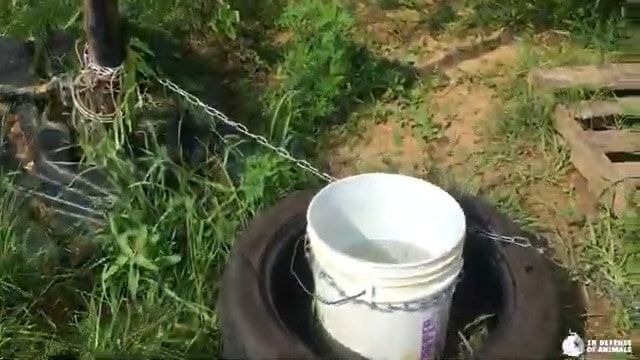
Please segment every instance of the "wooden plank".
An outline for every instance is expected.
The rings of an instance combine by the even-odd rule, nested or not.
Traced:
[[[84,27],[88,41],[90,52],[97,64],[107,67],[116,67],[124,62],[125,54],[125,48],[119,21],[118,0],[84,0]]]
[[[622,97],[614,99],[600,100],[589,100],[583,101],[571,106],[571,110],[576,118],[581,119],[587,119],[599,117],[603,117],[615,115],[640,116],[640,97],[636,96],[630,96],[628,97]]]
[[[571,148],[571,159],[576,169],[587,179],[589,190],[602,202],[611,207],[616,214],[621,214],[626,210],[627,204],[626,193],[629,187],[629,183],[621,180],[620,174],[604,153],[593,148],[584,135],[585,131],[579,125],[569,108],[562,105],[556,107],[554,122],[556,129],[564,138],[569,144]]]
[[[640,151],[640,131],[620,130],[614,130],[594,131],[589,130],[584,131],[584,135],[592,146],[604,153],[619,152],[635,152]]]
[[[614,166],[621,180],[625,178],[630,179],[632,183],[640,185],[640,162],[623,162],[619,163],[614,163]]]
[[[595,194],[599,194],[606,189],[610,180],[614,180],[617,178],[611,179],[603,178],[602,174],[612,174],[611,161],[606,157],[604,153],[595,151],[587,141],[583,135],[584,131],[579,125],[568,108],[560,104],[556,109],[555,118],[555,126],[557,130],[569,144],[571,148],[571,154],[572,160],[577,170],[588,180],[590,190]]]
[[[579,87],[582,88],[606,88],[612,90],[625,90],[640,89],[640,64],[626,63],[622,64],[609,64],[594,66],[561,67],[549,69],[535,69],[529,73],[529,82],[533,85],[549,89],[562,89]]]

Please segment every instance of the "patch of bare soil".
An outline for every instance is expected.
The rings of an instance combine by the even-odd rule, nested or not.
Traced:
[[[446,34],[432,35],[426,29],[425,20],[426,12],[403,8],[385,11],[365,4],[357,4],[357,18],[361,31],[361,41],[378,53],[389,58],[412,63],[420,74],[428,74],[435,70],[450,67],[470,59],[474,59],[512,42],[513,38],[508,30],[503,29],[490,33]]]
[[[425,151],[425,144],[411,135],[409,131],[397,124],[391,123],[375,124],[367,127],[359,139],[353,143],[333,148],[330,157],[330,164],[331,173],[340,177],[351,175],[361,172],[373,171],[392,168],[401,173],[410,174],[419,172],[427,161],[428,155]]]
[[[364,3],[357,3],[356,17],[359,28],[364,30],[361,34],[367,34],[366,41],[375,44],[380,44],[389,50],[394,49],[405,49],[410,48],[416,45],[425,47],[435,42],[434,38],[424,31],[420,31],[421,21],[420,13],[414,10],[408,9],[402,9],[387,11],[382,10],[376,6],[370,6]]]
[[[391,115],[385,123],[372,123],[363,129],[359,138],[349,143],[342,143],[331,150],[330,163],[332,173],[341,176],[366,171],[389,169],[407,174],[417,174],[424,173],[434,166],[447,168],[455,174],[462,176],[474,173],[475,162],[471,159],[484,149],[487,143],[482,134],[491,126],[492,115],[499,103],[498,97],[494,90],[483,85],[465,83],[450,86],[440,90],[431,96],[430,110],[433,114],[432,120],[441,131],[439,139],[427,143]],[[487,170],[486,178],[500,177],[499,173],[494,174]]]
[[[586,215],[588,219],[595,219],[598,215],[598,200],[589,189],[587,180],[577,171],[573,170],[569,175],[569,181],[571,188],[571,192],[573,193],[574,207],[579,213]]]
[[[497,47],[491,51],[483,53],[476,57],[466,60],[460,62],[456,67],[449,68],[445,71],[449,77],[454,79],[462,77],[466,75],[483,76],[491,77],[494,82],[502,83],[509,80],[508,71],[518,60],[518,47],[513,44],[505,44]]]
[[[443,133],[437,141],[425,142],[400,126],[395,119],[389,118],[385,124],[372,124],[363,131],[363,135],[352,144],[339,146],[333,149],[332,170],[337,174],[343,175],[350,172],[346,167],[355,165],[356,169],[361,169],[363,164],[369,164],[375,167],[385,165],[385,156],[395,155],[393,161],[399,170],[413,173],[430,164],[448,167],[454,167],[456,172],[465,172],[472,171],[473,162],[468,159],[486,147],[487,140],[482,135],[491,128],[491,120],[500,103],[498,96],[490,86],[468,82],[452,84],[430,95],[431,104],[429,108],[433,115],[433,120]],[[467,60],[460,64],[460,68],[470,71],[487,71],[502,63],[507,63],[516,51],[510,47],[502,47],[475,60]],[[453,72],[458,69],[449,69]]]
[[[510,66],[517,62],[518,52],[517,46],[512,44],[510,45],[503,45],[474,59],[470,59],[469,61],[464,61],[459,64],[458,68],[467,72],[477,72],[481,73],[497,67]]]
[[[475,153],[485,148],[487,140],[481,134],[491,128],[491,119],[500,102],[495,90],[486,85],[465,81],[451,81],[450,85],[429,96],[431,103],[430,110],[433,114],[433,120],[442,131],[441,137],[437,141],[426,142],[415,136],[394,119],[390,118],[383,124],[371,124],[354,143],[344,144],[333,149],[330,164],[335,175],[344,175],[368,169],[392,168],[405,173],[423,172],[424,168],[433,164],[440,166],[453,167],[455,172],[463,173],[472,171],[473,162],[468,160]],[[517,59],[517,48],[513,45],[502,45],[477,57],[463,60],[455,66],[443,69],[450,78],[459,78],[466,74],[494,74],[505,75],[500,70],[512,65]],[[403,18],[399,14],[385,15],[363,7],[361,17],[368,19],[367,29],[378,41],[403,47],[398,36],[408,33],[415,37],[426,39],[431,37],[421,31],[401,31],[396,27],[400,18],[405,23],[416,20],[414,15]],[[429,59],[429,51],[423,49],[426,64],[437,62]],[[499,179],[500,175],[486,174],[487,179]],[[457,48],[458,45],[441,46],[443,48]],[[442,59],[441,51],[433,58]],[[435,44],[436,40],[425,41]]]
[[[432,99],[432,108],[434,112],[434,120],[443,128],[443,136],[436,146],[430,146],[431,158],[438,163],[447,166],[453,165],[464,166],[466,163],[461,163],[475,152],[483,149],[483,140],[482,133],[489,126],[489,122],[492,117],[494,110],[499,103],[497,96],[493,90],[483,85],[465,83],[451,86],[435,93]]]

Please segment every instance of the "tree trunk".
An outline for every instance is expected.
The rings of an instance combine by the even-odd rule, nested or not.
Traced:
[[[125,55],[125,48],[119,21],[118,0],[84,0],[84,27],[88,41],[90,54],[98,65],[109,67],[116,67],[124,61]]]

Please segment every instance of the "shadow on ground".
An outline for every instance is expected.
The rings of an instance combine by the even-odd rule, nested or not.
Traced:
[[[285,55],[286,48],[249,38],[230,42],[207,38],[195,39],[191,36],[170,34],[161,30],[130,25],[130,36],[138,38],[148,45],[154,56],[147,61],[154,64],[161,76],[169,79],[207,104],[219,110],[232,120],[245,124],[253,133],[268,134],[286,121],[288,129],[288,149],[298,157],[309,157],[314,155],[314,136],[344,123],[351,113],[376,101],[383,96],[397,96],[413,87],[419,76],[418,71],[410,64],[375,56],[366,49],[354,43],[347,43],[344,49],[348,72],[336,87],[328,90],[314,83],[314,77],[322,74],[305,74],[302,80],[297,79],[285,89],[275,81],[281,60]],[[186,106],[194,121],[185,125],[180,137],[187,147],[195,147],[199,143],[214,142],[219,149],[219,140],[205,139],[203,134],[210,133],[211,116],[192,106]],[[221,137],[234,134],[247,139],[231,127],[218,121],[214,125],[214,132]],[[256,151],[256,143],[248,142],[242,145],[242,153],[251,154]],[[294,104],[285,110],[284,97],[295,92]],[[270,142],[282,144],[283,138],[273,139],[265,135]],[[323,69],[329,77],[330,69]]]

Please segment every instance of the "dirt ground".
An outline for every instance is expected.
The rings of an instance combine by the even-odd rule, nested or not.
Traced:
[[[532,181],[518,184],[505,181],[508,175],[524,163],[535,172],[537,168],[543,174],[550,171],[548,157],[534,148],[521,150],[513,157],[486,164],[486,153],[497,147],[510,145],[495,137],[496,118],[505,105],[501,91],[508,89],[519,59],[519,46],[517,42],[506,43],[502,42],[496,47],[482,48],[462,59],[440,63],[440,69],[448,79],[448,85],[434,89],[428,89],[423,95],[428,104],[421,110],[427,112],[439,133],[435,139],[425,140],[414,133],[406,122],[393,113],[382,120],[364,122],[359,131],[359,139],[334,146],[329,160],[332,174],[340,176],[366,171],[390,169],[407,174],[423,174],[435,168],[461,179],[475,181],[474,187],[481,189],[494,189],[516,193],[524,203],[525,210],[547,228],[558,257],[563,263],[570,266],[572,262],[572,240],[577,227],[561,213],[570,206],[587,217],[594,216],[597,211],[594,197],[589,193],[585,179],[570,167],[553,175],[554,181]],[[436,39],[415,28],[416,15],[411,12],[386,16],[379,13],[373,14],[367,9],[361,9],[368,34],[387,56],[410,59],[419,67],[442,58],[443,49],[454,49],[461,40],[454,39],[449,43],[441,38]],[[612,314],[608,302],[590,290],[583,290],[587,305],[586,321],[587,333],[595,335],[610,334]]]

